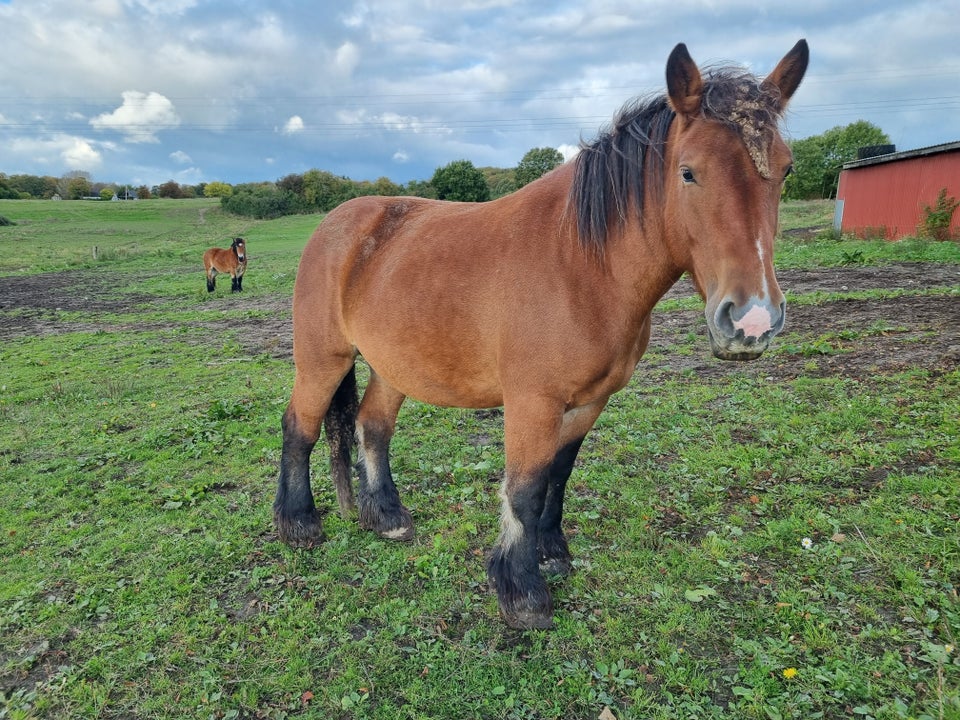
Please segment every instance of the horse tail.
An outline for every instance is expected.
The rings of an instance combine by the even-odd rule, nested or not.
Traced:
[[[355,369],[352,365],[349,371],[335,391],[324,419],[324,426],[329,449],[331,473],[336,489],[341,516],[347,517],[355,507],[355,503],[351,478],[353,452],[356,442],[356,422],[359,406]]]

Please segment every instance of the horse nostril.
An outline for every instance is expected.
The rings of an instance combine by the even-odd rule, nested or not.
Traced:
[[[734,305],[733,301],[725,301],[719,306],[715,314],[715,323],[719,331],[726,337],[732,337],[737,333],[732,316]]]

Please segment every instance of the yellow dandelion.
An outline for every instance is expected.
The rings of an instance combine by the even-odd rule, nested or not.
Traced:
[[[798,672],[797,668],[790,667],[783,670],[783,675],[786,680],[791,680],[797,676]]]

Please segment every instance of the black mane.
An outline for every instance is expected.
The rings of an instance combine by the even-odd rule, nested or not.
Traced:
[[[631,212],[644,219],[645,183],[651,183],[655,198],[661,196],[664,182],[664,149],[670,127],[676,115],[665,94],[629,102],[615,116],[611,125],[592,142],[582,144],[575,162],[575,173],[569,200],[576,212],[578,235],[582,246],[602,255],[613,218],[622,225]],[[739,68],[717,68],[705,72],[701,111],[703,117],[721,122],[739,133],[760,173],[767,178],[766,157],[772,135],[776,131],[780,115],[780,98],[753,75]]]

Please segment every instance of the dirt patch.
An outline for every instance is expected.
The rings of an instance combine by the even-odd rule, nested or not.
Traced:
[[[783,334],[774,342],[773,351],[750,364],[717,361],[710,355],[702,311],[654,313],[651,342],[644,363],[655,368],[712,376],[748,370],[780,379],[801,375],[839,375],[862,377],[914,367],[939,371],[955,369],[960,361],[960,266],[907,263],[876,267],[861,266],[778,272],[778,279],[787,296],[787,319]],[[809,305],[791,304],[790,297],[817,293],[839,293],[870,290],[916,290],[951,287],[956,292],[934,296],[905,296],[866,300],[846,299]],[[672,353],[670,349],[692,333],[697,335],[701,351],[687,356]],[[668,292],[667,298],[682,298],[695,294],[691,284],[684,278]]]
[[[777,275],[788,296],[787,328],[775,344],[775,350],[754,363],[726,363],[713,359],[709,352],[701,310],[654,312],[652,337],[648,355],[641,367],[710,376],[749,371],[781,378],[803,374],[841,374],[859,377],[911,367],[945,371],[960,364],[960,266],[912,263],[870,267],[862,266],[782,271]],[[97,323],[97,313],[135,313],[138,307],[165,302],[169,298],[119,292],[124,276],[102,272],[80,271],[0,278],[0,342],[26,336],[39,336],[87,330],[122,331],[142,329],[144,325]],[[264,353],[285,359],[292,355],[292,330],[289,298],[246,295],[217,297],[211,301],[213,307],[222,306],[245,349],[253,355]],[[868,290],[916,290],[940,287],[959,291],[932,297],[903,296],[876,300],[841,300],[812,305],[790,304],[790,296]],[[695,295],[692,285],[684,278],[666,296],[680,298]],[[691,334],[697,335],[696,350],[687,356],[674,352],[673,347],[686,343]],[[91,316],[83,321],[63,320],[63,312],[76,312]],[[244,318],[242,310],[266,311],[267,317]]]

